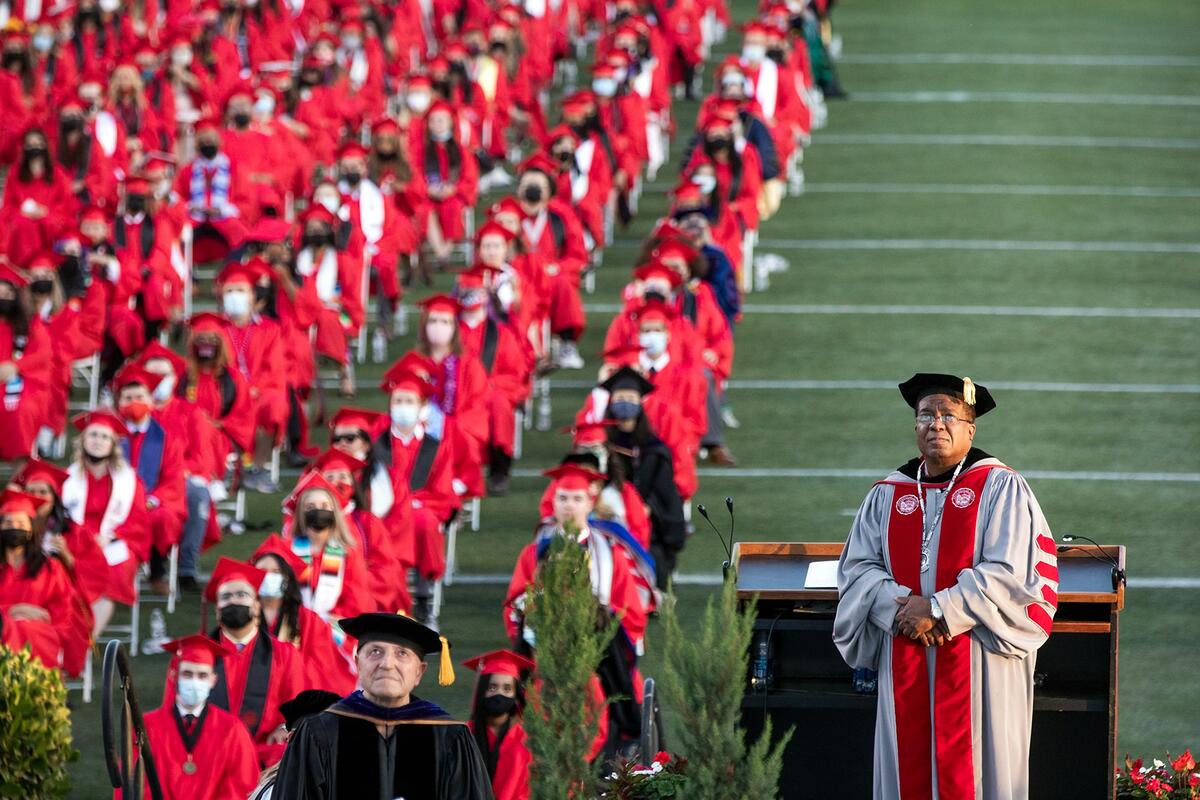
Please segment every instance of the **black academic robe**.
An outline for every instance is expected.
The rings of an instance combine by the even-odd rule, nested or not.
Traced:
[[[402,709],[382,709],[366,701],[359,690],[320,714],[304,719],[292,735],[280,765],[274,796],[283,800],[389,800],[495,800],[485,763],[466,724],[452,720],[436,705],[416,699]],[[381,735],[376,725],[386,725],[387,735]]]

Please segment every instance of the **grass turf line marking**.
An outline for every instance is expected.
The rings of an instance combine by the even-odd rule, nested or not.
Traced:
[[[1154,55],[1018,54],[939,53],[852,53],[839,56],[837,62],[849,64],[902,64],[925,65],[974,64],[989,65],[1038,66],[1159,67],[1200,67],[1200,58],[1185,56]]]
[[[1200,243],[1184,242],[1054,241],[944,239],[765,239],[758,242],[759,247],[764,249],[781,248],[804,250],[946,250],[991,251],[1069,252],[1159,253],[1168,254],[1200,254]]]
[[[908,315],[929,316],[933,315],[966,316],[1018,316],[1068,318],[1123,318],[1200,319],[1200,309],[1186,308],[1051,307],[1029,306],[885,305],[827,304],[769,304],[749,303],[742,306],[743,313],[754,314],[823,315]],[[585,304],[585,311],[599,313],[617,313],[624,309],[623,304]]]
[[[843,194],[905,194],[990,195],[1105,197],[1165,198],[1200,198],[1200,188],[1182,187],[1126,186],[1059,186],[1037,185],[882,183],[805,183],[805,192]]]
[[[697,469],[698,477],[745,478],[832,478],[877,479],[887,475],[891,470],[887,468],[874,469],[784,468],[707,468],[701,467]],[[1027,478],[1046,480],[1093,481],[1120,481],[1186,483],[1200,483],[1200,473],[1190,472],[1173,473],[1161,472],[1120,472],[1023,470],[1021,474]],[[512,476],[519,478],[543,477],[539,469],[518,468],[512,471]]]
[[[1141,394],[1200,394],[1200,384],[1091,383],[1070,382],[992,381],[984,380],[985,384],[993,388],[1017,391],[1071,393]],[[893,380],[816,380],[790,379],[732,379],[727,384],[728,388],[746,390],[782,390],[787,391],[816,390],[880,390],[895,391],[897,383]],[[551,380],[551,389],[592,389],[596,383],[583,380]]]
[[[1040,147],[1097,148],[1178,149],[1200,149],[1200,139],[1181,138],[1062,136],[984,134],[923,134],[881,133],[877,134],[829,133],[816,135],[813,140],[823,145],[910,145],[921,146],[940,145]]]
[[[1127,582],[1128,589],[1200,589],[1200,578],[1190,577],[1130,577]],[[511,579],[510,575],[491,573],[479,574],[456,574],[453,579],[454,583],[468,585],[502,585],[507,586]],[[672,581],[677,585],[714,586],[722,585],[723,580],[722,575],[715,573],[682,573],[674,575]]]
[[[1082,105],[1110,105],[1144,107],[1200,107],[1200,95],[1110,95],[1095,93],[984,91],[955,90],[948,91],[861,91],[852,93],[854,102],[949,104],[978,103],[1065,104]]]

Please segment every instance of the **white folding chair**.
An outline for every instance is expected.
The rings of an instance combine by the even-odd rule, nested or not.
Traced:
[[[459,527],[459,522],[457,516],[447,524],[445,535],[446,540],[445,571],[442,580],[438,582],[448,586],[452,585],[457,568],[456,550],[457,546],[457,535]],[[435,598],[441,598],[435,586]]]
[[[457,247],[462,253],[466,267],[469,268],[473,265],[474,255],[475,219],[475,212],[474,207],[469,206],[463,210],[463,223],[464,235],[463,240]]]
[[[83,671],[78,679],[74,680],[64,680],[64,686],[68,691],[81,690],[84,704],[91,704],[94,683],[93,664],[93,649],[90,645],[86,657]]]
[[[754,273],[753,266],[754,252],[758,233],[754,230],[748,229],[743,233],[742,248],[742,289],[745,294],[752,293],[754,286]]]
[[[368,331],[370,320],[369,308],[370,292],[371,258],[369,251],[365,245],[362,260],[362,276],[360,290],[361,304],[364,314],[364,318],[357,337],[356,352],[355,359],[362,364],[366,359],[368,336]]]
[[[480,529],[481,511],[481,498],[475,497],[469,502],[470,514],[470,520],[471,530],[476,532]]]
[[[513,456],[514,460],[521,460],[523,452],[523,435],[525,428],[525,412],[523,408],[515,410],[514,417],[514,439]]]
[[[174,613],[178,597],[177,590],[179,547],[177,543],[170,548],[167,556],[167,569],[168,591],[167,597],[147,596],[144,601],[148,603],[164,603],[169,614]],[[142,577],[149,577],[148,565],[143,565],[143,569],[138,571]]]
[[[128,645],[130,657],[136,657],[138,653],[140,619],[141,585],[140,579],[141,573],[140,569],[134,573],[133,581],[134,601],[130,608],[130,620],[128,624],[114,624],[110,622],[102,632],[105,638],[115,638]]]
[[[88,357],[74,361],[71,366],[71,382],[73,387],[88,389],[88,404],[85,410],[90,410],[96,408],[98,401],[100,385],[100,362],[99,351]]]

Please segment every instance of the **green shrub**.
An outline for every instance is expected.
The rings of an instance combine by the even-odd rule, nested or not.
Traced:
[[[46,668],[25,649],[14,651],[0,646],[0,798],[43,799],[66,797],[69,787],[66,765],[79,756],[72,746],[69,712],[66,705],[66,691],[58,671]]]

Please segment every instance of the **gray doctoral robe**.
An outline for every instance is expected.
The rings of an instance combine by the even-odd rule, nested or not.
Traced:
[[[974,450],[947,499],[944,482],[934,489],[924,478],[926,517],[931,525],[942,505],[948,501],[975,514],[974,555],[949,586],[935,593],[939,544],[951,513],[940,521],[930,543],[931,570],[920,574],[920,594],[936,596],[952,637],[970,636],[970,751],[973,758],[974,797],[980,800],[1023,800],[1028,797],[1028,760],[1033,704],[1033,679],[1036,650],[1046,641],[1057,600],[1057,573],[1055,551],[1049,527],[1027,482],[1018,474],[981,451]],[[896,579],[892,561],[897,551],[890,548],[889,529],[909,525],[905,548],[919,547],[920,511],[915,512],[915,460],[872,487],[856,515],[838,566],[839,604],[834,627],[834,642],[850,667],[879,670],[873,797],[877,800],[901,800],[901,771],[932,770],[932,798],[939,798],[937,718],[933,723],[932,764],[900,763],[897,730],[897,708],[893,680],[893,649],[912,645],[895,633],[896,599],[912,592]],[[938,648],[925,648],[931,707],[945,687],[934,678]],[[942,792],[939,800],[956,800],[957,792]],[[915,564],[920,552],[906,555]],[[918,574],[920,567],[910,567],[908,574]],[[979,487],[968,494],[964,485]],[[970,772],[961,778],[969,786]]]

